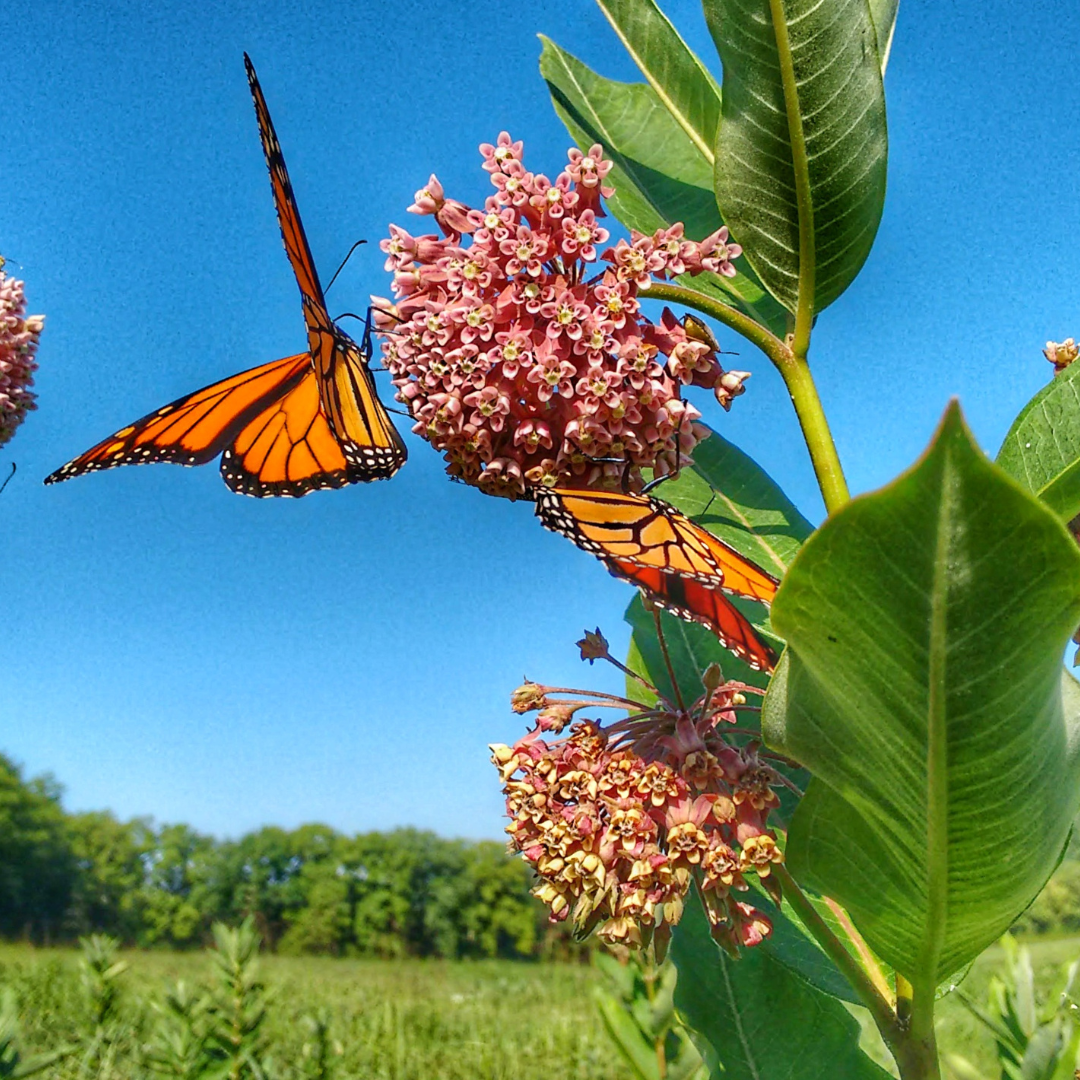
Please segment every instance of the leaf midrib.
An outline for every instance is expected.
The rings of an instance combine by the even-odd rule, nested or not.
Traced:
[[[769,5],[782,83],[794,177],[799,234],[799,270],[796,303],[796,325],[793,346],[797,354],[805,354],[808,344],[813,311],[816,270],[814,226],[808,155],[799,100],[799,92],[783,0],[769,0]]]
[[[948,761],[946,680],[947,672],[949,559],[955,506],[953,456],[947,452],[944,459],[934,558],[929,633],[926,770],[926,876],[927,904],[918,976],[923,985],[923,993],[932,997],[946,934],[948,898]]]

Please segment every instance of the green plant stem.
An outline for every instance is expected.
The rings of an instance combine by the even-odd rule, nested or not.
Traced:
[[[879,992],[887,1000],[891,1000],[892,992],[881,968],[862,936],[855,927],[846,910],[833,899],[825,897],[825,902],[858,952],[865,970]]]
[[[794,356],[785,343],[750,317],[727,304],[686,287],[666,282],[652,282],[646,287],[639,289],[638,297],[671,302],[695,309],[736,331],[761,349],[778,368]]]
[[[831,514],[844,505],[850,498],[846,480],[819,396],[806,359],[793,356],[791,362],[779,368],[796,410],[827,511]]]
[[[782,886],[784,895],[809,932],[839,968],[871,1015],[882,1037],[896,1061],[902,1080],[940,1080],[940,1070],[933,1028],[933,1003],[931,998],[929,1014],[930,1024],[928,1031],[917,1030],[914,1022],[910,1023],[911,984],[901,976],[897,975],[897,1008],[895,1012],[870,975],[835,935],[791,876],[784,865],[773,868]]]
[[[903,1037],[895,1014],[886,998],[881,994],[869,975],[833,932],[794,880],[783,864],[772,868],[782,886],[784,895],[810,933],[842,972],[872,1016],[886,1043],[892,1048],[894,1043]]]
[[[786,343],[749,317],[730,306],[696,291],[675,284],[654,282],[639,291],[639,296],[674,303],[697,310],[734,330],[761,349],[779,371],[786,385],[802,429],[826,508],[830,514],[848,501],[850,496],[835,445],[804,352],[798,354]]]

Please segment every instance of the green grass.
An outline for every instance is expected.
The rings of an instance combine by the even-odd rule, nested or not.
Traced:
[[[630,1080],[606,1036],[588,993],[598,977],[589,966],[503,962],[370,961],[265,956],[260,961],[261,978],[274,995],[268,1019],[269,1055],[284,1068],[299,1063],[305,1034],[301,1017],[324,1007],[331,1012],[331,1036],[342,1048],[334,1062],[335,1075],[373,1080],[516,1080],[535,1075],[551,1080]],[[0,945],[0,986],[13,985],[22,1003],[22,1047],[25,1053],[48,1049],[77,1036],[83,1009],[75,952]],[[137,1045],[155,1018],[150,1006],[168,980],[204,981],[208,971],[204,955],[129,951],[122,956],[132,967],[123,977],[122,1014],[133,1030],[117,1054],[114,1078],[146,1075],[137,1065]],[[42,1076],[67,1076],[62,1067]]]
[[[629,1080],[630,1075],[607,1039],[589,995],[599,976],[589,966],[503,962],[376,961],[263,956],[260,974],[274,996],[267,1024],[270,1058],[286,1072],[302,1058],[303,1016],[324,1007],[330,1011],[332,1038],[341,1046],[333,1065],[336,1077],[381,1080],[516,1080],[536,1075],[552,1080]],[[77,1036],[84,1011],[75,951],[0,945],[0,986],[13,985],[22,1005],[22,1045],[24,1053],[45,1050]],[[109,1075],[117,1080],[146,1076],[135,1049],[155,1020],[150,1004],[170,981],[204,982],[208,973],[206,959],[201,953],[126,952],[130,969],[123,977],[122,1016],[131,1029]],[[964,1055],[990,1080],[997,1077],[992,1039],[952,995],[938,1003],[940,1050]],[[1080,957],[1080,938],[1029,943],[1038,987],[1048,987],[1061,964]],[[983,1004],[990,975],[1003,961],[997,946],[978,959],[962,984],[966,994]],[[69,1065],[43,1073],[43,1080],[65,1080],[75,1074]]]

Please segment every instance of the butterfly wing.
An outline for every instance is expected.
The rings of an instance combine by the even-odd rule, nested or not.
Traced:
[[[124,465],[169,462],[192,466],[206,463],[220,454],[246,425],[272,402],[285,395],[312,370],[308,353],[283,358],[238,374],[187,395],[126,426],[45,478],[45,484],[57,483],[88,472]]]
[[[311,352],[319,382],[319,389],[323,408],[345,456],[362,480],[391,478],[408,457],[405,445],[378,397],[367,359],[354,341],[330,321],[324,308],[318,308],[305,298],[304,303]]]
[[[772,649],[760,639],[754,627],[721,591],[707,586],[695,579],[683,577],[633,563],[604,559],[612,575],[636,584],[651,601],[680,618],[702,624],[715,633],[722,645],[757,670],[772,671],[777,658]]]
[[[354,341],[336,327],[330,318],[272,119],[250,58],[245,53],[245,63],[285,248],[300,289],[312,361],[316,372],[323,411],[349,465],[352,482],[390,478],[406,460],[406,448],[377,395],[366,357]]]
[[[263,93],[250,58],[245,52],[244,57],[249,84],[255,107],[263,150],[270,176],[274,201],[285,248],[302,295],[325,309],[325,301],[310,249],[298,211],[293,191],[281,149]]]
[[[241,429],[222,455],[221,470],[224,481],[233,491],[256,497],[280,496],[299,497],[313,490],[337,488],[369,478],[347,460],[322,411],[317,377],[308,362],[303,377],[283,395],[272,400]]]
[[[44,482],[56,483],[88,472],[122,465],[161,462],[200,465],[222,454],[222,476],[232,490],[256,496],[299,496],[318,488],[331,488],[392,475],[405,459],[405,448],[376,395],[372,380],[359,348],[331,323],[272,121],[250,59],[244,55],[283,240],[303,298],[311,351],[265,364],[190,394],[127,426],[51,474]]]
[[[536,512],[545,526],[566,536],[578,546],[602,558],[611,559],[701,582],[705,586],[769,603],[778,588],[777,580],[699,525],[669,505],[647,496],[605,491],[583,491],[553,488],[540,490],[536,496]]]
[[[776,592],[776,580],[669,505],[648,497],[623,493],[552,488],[536,492],[536,512],[542,523],[602,560],[612,574],[638,586],[651,601],[680,617],[706,625],[716,634],[723,645],[757,669],[771,670],[776,660],[772,650],[759,639],[752,625],[723,594],[728,591],[767,603]]]

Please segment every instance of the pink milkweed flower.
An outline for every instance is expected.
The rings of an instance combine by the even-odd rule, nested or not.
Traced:
[[[12,438],[28,412],[36,408],[36,399],[30,388],[33,384],[33,373],[38,368],[34,359],[44,324],[44,316],[26,316],[24,282],[3,273],[3,259],[0,259],[0,447]]]
[[[763,827],[767,809],[756,814],[760,828],[750,831],[728,777],[737,773],[740,785],[758,768],[755,752],[726,741],[719,719],[735,703],[737,684],[725,684],[726,692],[718,694],[720,670],[703,682],[704,695],[688,705],[671,705],[656,689],[656,704],[603,727],[597,720],[574,721],[575,714],[604,702],[632,704],[603,694],[525,683],[510,699],[515,713],[540,711],[535,728],[513,746],[492,745],[492,761],[498,770],[506,799],[510,847],[528,860],[540,880],[533,893],[549,907],[553,922],[570,917],[579,935],[594,929],[602,938],[638,945],[680,921],[686,892],[696,881],[716,939],[732,952],[761,943],[772,926],[757,910],[730,895],[747,892],[753,874],[778,904],[782,894],[773,869],[784,860],[775,836]],[[610,659],[608,644],[597,629],[578,642],[583,660]],[[499,482],[505,465],[499,461],[484,482]],[[673,727],[680,732],[676,754],[665,744]],[[546,742],[541,736],[557,735],[569,728],[567,736]]]
[[[445,455],[450,473],[491,493],[517,497],[537,484],[594,483],[640,490],[647,467],[660,474],[680,467],[704,432],[692,422],[700,414],[679,399],[684,382],[716,389],[725,373],[711,350],[688,342],[681,327],[654,326],[642,313],[636,294],[654,278],[719,266],[735,249],[721,229],[702,246],[686,239],[680,224],[647,236],[635,232],[601,254],[598,247],[608,241],[602,201],[613,193],[604,181],[612,167],[599,146],[568,152],[568,164],[553,181],[524,167],[522,143],[501,132],[495,144],[482,145],[483,169],[490,174],[492,193],[478,209],[450,200],[435,175],[417,194],[409,211],[434,217],[444,235],[415,237],[395,225],[381,245],[393,282],[394,305],[378,302],[394,315],[376,317],[385,363],[421,434]],[[510,401],[510,408],[491,411],[463,403],[475,395],[478,402]],[[736,396],[737,380],[728,378],[722,403]],[[590,460],[623,454],[623,463]],[[602,258],[606,265],[598,275],[592,264]]]

